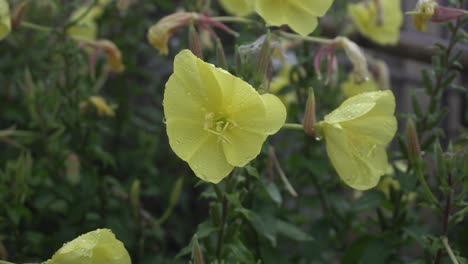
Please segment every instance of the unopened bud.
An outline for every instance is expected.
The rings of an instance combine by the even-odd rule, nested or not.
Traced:
[[[377,72],[377,81],[381,90],[386,90],[391,88],[391,84],[390,73],[388,66],[384,61],[378,61],[375,63],[375,67]]]
[[[12,28],[18,28],[21,23],[25,10],[26,5],[26,1],[23,1],[14,8],[12,22]]]
[[[198,58],[203,59],[203,55],[202,50],[200,39],[197,31],[193,23],[191,23],[189,27],[189,48],[193,53],[193,54],[197,56]]]
[[[260,51],[258,55],[256,67],[258,74],[264,79],[267,72],[270,65],[272,51],[271,50],[270,39],[271,37],[269,33],[264,37],[263,42]]]
[[[313,87],[309,88],[309,92],[306,104],[304,118],[303,124],[304,130],[306,134],[312,137],[316,137],[315,128],[316,119],[315,98]]]
[[[369,80],[370,75],[368,70],[368,66],[366,58],[364,54],[358,45],[347,38],[343,37],[337,37],[336,40],[337,44],[344,49],[346,54],[350,60],[353,66],[354,79],[357,83],[361,83]]]
[[[461,9],[453,8],[446,7],[438,5],[435,10],[435,12],[431,19],[432,22],[440,23],[442,22],[446,22],[457,18],[462,16],[466,14],[466,11]]]
[[[193,264],[204,264],[203,252],[202,251],[199,244],[198,239],[196,234],[195,234],[192,241],[192,256]]]
[[[7,0],[0,0],[0,40],[4,39],[10,32],[11,30],[11,23],[10,10],[9,5]]]
[[[420,146],[418,135],[413,121],[410,117],[407,123],[406,134],[407,132],[407,148],[409,159],[413,162],[414,162],[420,159],[421,155],[421,151]]]
[[[66,174],[66,178],[70,184],[75,185],[79,183],[81,178],[80,171],[80,162],[79,157],[75,154],[70,154],[67,158],[65,162]]]
[[[129,194],[129,200],[135,215],[137,216],[139,215],[140,205],[140,181],[137,179],[133,181]]]
[[[224,69],[227,69],[227,63],[224,50],[223,45],[219,39],[217,39],[216,42],[216,54],[217,62],[218,66]]]

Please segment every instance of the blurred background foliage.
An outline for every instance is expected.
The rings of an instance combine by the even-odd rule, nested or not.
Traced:
[[[104,56],[98,57],[95,72],[90,71],[88,54],[64,31],[74,10],[83,6],[84,1],[35,0],[28,3],[23,20],[52,28],[43,30],[22,26],[15,29],[0,45],[0,259],[16,262],[39,262],[47,259],[64,243],[85,232],[103,227],[110,228],[128,249],[134,263],[188,263],[195,241],[199,244],[207,262],[222,258],[227,263],[322,263],[432,263],[432,259],[443,246],[438,238],[441,234],[442,209],[426,201],[406,152],[406,141],[403,127],[399,145],[393,144],[390,158],[403,161],[394,163],[392,177],[371,191],[357,192],[343,185],[330,165],[322,142],[315,141],[299,132],[283,131],[268,140],[260,157],[245,168],[236,170],[236,176],[225,180],[217,187],[199,182],[185,163],[175,156],[168,144],[162,109],[163,86],[172,70],[172,57],[181,49],[188,48],[187,29],[181,29],[170,43],[170,55],[161,57],[146,41],[147,29],[164,16],[182,7],[192,10],[198,9],[197,1],[138,0],[125,12],[121,12],[115,4],[108,4],[97,21],[99,38],[112,40],[121,50],[125,70],[117,75],[106,70]],[[338,81],[326,87],[317,79],[313,70],[313,58],[318,47],[302,44],[296,48],[298,64],[292,67],[288,83],[279,94],[293,93],[294,101],[288,105],[288,121],[301,122],[308,87],[315,86],[319,117],[324,116],[344,100],[339,84],[348,77],[342,70]],[[457,217],[450,218],[449,242],[462,264],[468,256],[468,222],[463,216],[466,211],[466,131],[453,139],[460,143],[451,148],[444,144],[445,151],[433,151],[437,134],[424,150],[432,163],[443,163],[457,181],[446,185],[445,191],[458,196],[451,212],[462,209]],[[234,72],[236,46],[253,42],[265,32],[264,28],[245,25],[233,25],[242,34],[238,39],[220,32],[230,71]],[[116,112],[114,116],[102,116],[88,99],[93,96],[102,96]],[[347,0],[336,1],[329,15],[339,24],[345,23]],[[276,157],[297,192],[297,197],[286,187],[274,166]],[[418,132],[433,131],[440,123],[440,119],[425,127],[418,125]],[[205,60],[215,62],[216,50],[205,50]],[[437,168],[428,168],[425,175],[439,175]],[[252,78],[248,69],[237,73],[246,79]],[[451,65],[441,65],[440,61],[432,70],[449,69]],[[213,0],[214,13],[226,15]],[[444,252],[440,259],[448,264],[449,259]],[[441,107],[435,107],[432,114],[442,111]],[[415,116],[415,121],[422,120],[425,116]],[[446,200],[442,189],[441,203]],[[408,114],[400,114],[404,122]],[[13,7],[21,1],[12,1]]]

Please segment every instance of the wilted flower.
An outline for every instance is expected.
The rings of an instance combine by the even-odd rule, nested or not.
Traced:
[[[114,109],[110,106],[109,106],[104,98],[100,96],[91,96],[89,99],[89,101],[93,104],[97,111],[97,114],[100,116],[105,116],[114,117],[115,115]]]
[[[224,9],[228,12],[237,16],[244,16],[248,15],[254,11],[254,1],[252,0],[220,0],[220,2]]]
[[[196,19],[198,15],[195,13],[182,12],[178,12],[167,16],[163,18],[150,28],[147,35],[148,40],[153,47],[159,50],[161,54],[168,54],[168,42],[171,37],[176,30],[182,27],[188,25],[192,21]]]
[[[427,22],[431,21],[436,23],[445,22],[452,20],[467,14],[465,10],[454,8],[445,7],[440,5],[434,0],[418,0],[414,11],[407,13],[413,15],[413,20],[416,27],[418,31],[427,31]]]
[[[380,44],[395,44],[399,41],[400,30],[403,20],[403,15],[401,10],[400,1],[392,0],[377,0],[375,1],[364,1],[360,3],[352,3],[348,5],[348,11],[352,20],[361,34],[362,34],[371,40]]]
[[[86,233],[63,245],[45,264],[99,264],[103,263],[110,264],[131,264],[131,260],[129,255],[122,242],[117,239],[110,229],[97,229],[97,230]]]
[[[197,176],[206,181],[217,183],[229,174],[234,167],[243,167],[260,153],[261,148],[268,135],[275,134],[284,123],[286,116],[286,111],[284,106],[276,96],[269,94],[260,95],[252,86],[224,70],[204,62],[196,57],[188,50],[183,50],[175,57],[174,66],[174,72],[167,82],[163,103],[170,146],[179,157],[188,163]]]
[[[11,21],[10,10],[9,5],[7,0],[0,0],[0,40],[4,39],[10,32],[11,30]]]
[[[318,24],[318,17],[324,16],[332,4],[334,0],[290,0],[286,1],[282,0],[255,0],[255,11],[265,20],[267,24],[274,26],[279,26],[287,24],[289,26],[298,33],[305,36],[313,32]]]
[[[91,47],[96,52],[92,52],[90,56],[90,68],[94,69],[96,57],[101,51],[105,53],[108,64],[110,67],[110,71],[115,73],[119,73],[123,71],[125,67],[122,61],[122,57],[120,49],[111,41],[106,39],[102,39],[102,40],[83,42],[81,46],[87,47]]]
[[[376,186],[380,178],[386,171],[388,167],[387,155],[385,148],[395,135],[397,127],[396,118],[394,117],[395,105],[395,99],[391,90],[362,93],[348,99],[340,106],[335,110],[326,116],[318,125],[320,134],[325,138],[327,153],[340,178],[348,185],[353,188],[359,190],[365,190]]]

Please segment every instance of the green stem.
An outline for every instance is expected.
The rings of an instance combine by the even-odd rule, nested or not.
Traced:
[[[305,41],[318,43],[323,44],[330,44],[334,43],[334,40],[321,37],[306,36],[302,36],[297,34],[288,33],[283,31],[280,31],[280,35],[287,38],[301,40]]]
[[[285,123],[282,127],[284,129],[299,130],[303,131],[304,129],[302,124],[289,123]]]
[[[441,238],[442,241],[452,262],[454,264],[459,264],[459,263],[450,246],[448,242],[447,236],[446,238],[445,236]]]
[[[52,31],[53,29],[49,27],[40,25],[33,23],[25,21],[22,21],[21,24],[21,26],[35,30],[39,31],[48,32]]]

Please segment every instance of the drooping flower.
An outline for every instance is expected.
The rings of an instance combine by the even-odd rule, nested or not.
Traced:
[[[282,0],[255,0],[255,11],[265,20],[267,24],[274,26],[288,25],[295,31],[300,34],[305,36],[313,32],[318,24],[318,17],[323,17],[333,3],[333,0],[290,0],[286,1]]]
[[[387,155],[385,148],[394,136],[397,128],[396,118],[394,117],[395,105],[395,98],[390,90],[362,93],[348,99],[340,106],[335,110],[326,116],[318,125],[321,135],[325,138],[327,153],[335,169],[342,180],[351,187],[358,190],[365,190],[376,186],[380,178],[386,171],[388,167]]]
[[[220,0],[220,2],[224,9],[228,12],[237,16],[246,16],[250,14],[254,11],[254,1],[252,0]]]
[[[400,28],[403,22],[403,14],[401,10],[400,1],[392,0],[378,0],[376,1],[366,1],[359,3],[352,3],[348,5],[348,12],[353,22],[361,34],[373,41],[383,45],[390,44],[396,44],[399,39]]]
[[[129,255],[122,242],[117,239],[110,229],[98,229],[97,230],[86,233],[63,245],[45,264],[99,264],[103,263],[110,264],[131,264],[131,260]]]
[[[11,30],[11,21],[10,10],[9,5],[7,0],[0,0],[0,40],[4,39],[10,32]]]
[[[86,48],[92,48],[89,51],[90,63],[91,72],[94,72],[97,56],[102,52],[104,52],[109,68],[110,72],[117,73],[124,71],[125,67],[122,61],[122,55],[120,50],[115,43],[109,40],[105,39],[102,39],[94,41],[82,41],[80,46]]]
[[[167,82],[163,102],[170,147],[181,159],[187,162],[197,177],[210,182],[217,183],[229,174],[234,167],[243,167],[260,153],[261,148],[268,135],[275,134],[285,122],[286,114],[285,107],[276,96],[269,94],[260,95],[252,86],[222,69],[218,68],[199,59],[188,50],[183,50],[175,57],[174,66],[174,72]]]

